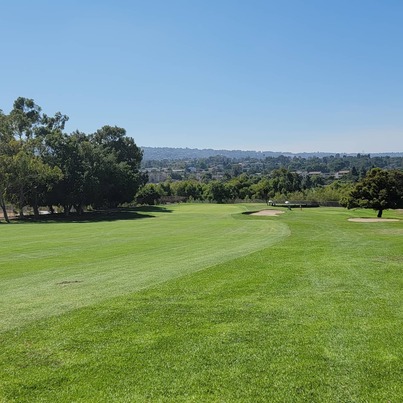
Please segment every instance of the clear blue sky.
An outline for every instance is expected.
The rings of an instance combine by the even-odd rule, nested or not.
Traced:
[[[107,124],[124,127],[140,146],[178,147],[277,151],[380,152],[403,151],[403,0],[139,0],[0,1],[1,24],[0,107],[7,114],[18,96],[33,98],[48,115],[60,111],[70,117],[66,130],[71,132],[77,129],[90,133]]]

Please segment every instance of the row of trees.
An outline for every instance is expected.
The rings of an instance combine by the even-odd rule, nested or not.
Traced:
[[[12,203],[22,216],[24,206],[32,206],[35,216],[39,216],[39,206],[48,206],[53,212],[53,206],[62,206],[67,215],[73,207],[80,213],[85,205],[112,207],[125,202],[132,201],[137,191],[146,181],[146,177],[139,172],[143,152],[136,145],[133,139],[127,136],[124,128],[105,126],[90,135],[77,131],[69,134],[63,132],[68,117],[58,112],[52,117],[43,113],[41,109],[33,100],[20,97],[14,103],[13,108],[9,114],[4,114],[0,109],[0,202],[4,216],[7,220],[6,202]]]
[[[136,202],[147,204],[156,204],[166,201],[214,201],[219,203],[232,202],[239,200],[263,200],[267,202],[271,199],[276,202],[283,202],[287,200],[297,202],[315,202],[321,204],[337,204],[350,208],[360,207],[373,209],[378,211],[378,217],[382,217],[382,212],[387,209],[403,208],[403,172],[398,170],[385,170],[378,168],[371,169],[363,179],[357,182],[335,181],[330,184],[323,184],[319,179],[304,177],[283,168],[273,171],[269,176],[259,177],[244,174],[226,181],[211,181],[206,183],[194,180],[187,180],[175,182],[165,182],[158,184],[148,184],[141,188],[137,195]]]
[[[138,193],[136,199],[137,203],[153,204],[176,199],[185,201],[189,200],[208,201],[214,201],[219,203],[232,202],[239,200],[263,200],[267,202],[271,199],[279,202],[287,200],[324,202],[339,201],[352,187],[352,183],[336,181],[329,185],[325,185],[323,178],[319,176],[302,176],[284,168],[273,170],[269,175],[261,176],[242,174],[237,177],[225,180],[198,181],[193,179],[173,182],[169,180],[159,184],[146,184]]]

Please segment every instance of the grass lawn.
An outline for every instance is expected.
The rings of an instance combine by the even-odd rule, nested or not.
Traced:
[[[288,211],[277,217],[258,217],[240,214],[248,210],[263,209],[263,205],[239,205],[185,204],[94,222],[55,222],[2,225],[0,231],[0,402],[67,402],[78,401],[101,402],[179,402],[184,401],[259,402],[331,401],[338,402],[399,402],[403,400],[403,213],[385,212],[384,217],[401,218],[400,222],[360,223],[347,221],[348,217],[375,216],[373,211],[318,208]]]

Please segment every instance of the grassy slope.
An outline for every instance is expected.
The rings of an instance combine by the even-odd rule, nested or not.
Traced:
[[[175,273],[172,279],[149,288],[110,299],[61,315],[51,317],[0,334],[0,395],[7,401],[229,401],[401,401],[403,394],[402,297],[403,223],[350,223],[346,218],[354,213],[336,209],[301,210],[296,210],[275,218],[240,217],[232,222],[248,233],[244,226],[277,225],[283,240],[259,251],[208,267],[204,270]],[[183,219],[181,213],[196,225],[201,225],[209,209],[218,222],[236,209],[231,206],[190,206],[176,213]],[[286,224],[292,235],[284,238]],[[202,211],[204,215],[199,224],[196,217]]]

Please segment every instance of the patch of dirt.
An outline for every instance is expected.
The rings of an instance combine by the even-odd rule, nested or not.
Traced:
[[[56,284],[59,285],[66,285],[71,284],[80,283],[83,281],[77,280],[72,280],[70,281],[63,281]]]
[[[349,218],[348,221],[355,222],[396,222],[400,221],[399,219],[395,219],[379,218]]]
[[[263,210],[256,212],[251,214],[251,215],[260,216],[276,216],[284,213],[284,211],[278,210]]]

